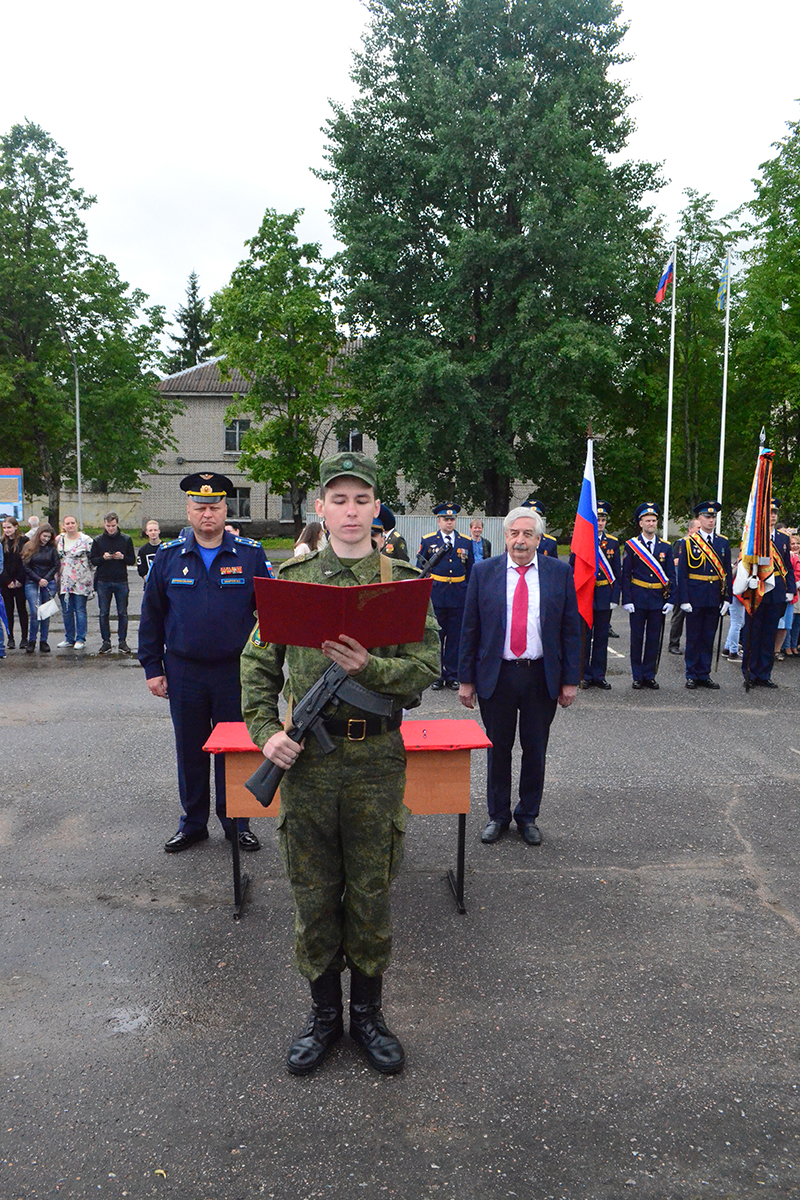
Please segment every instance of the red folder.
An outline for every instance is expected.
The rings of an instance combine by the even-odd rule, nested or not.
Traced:
[[[388,583],[378,583],[361,586],[341,587],[280,579],[256,578],[254,582],[259,622],[259,636],[262,641],[282,645],[320,647],[324,640],[336,641],[342,633],[352,637],[367,649],[382,646],[422,642],[433,580],[420,578]]]

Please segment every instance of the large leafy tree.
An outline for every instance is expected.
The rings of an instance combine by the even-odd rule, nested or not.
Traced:
[[[169,375],[198,365],[212,354],[211,343],[211,330],[213,318],[209,307],[200,294],[198,276],[193,270],[189,277],[186,290],[186,304],[179,307],[175,314],[175,323],[182,332],[176,334],[170,333],[169,336],[175,347],[166,359],[165,368]]]
[[[603,0],[371,0],[371,25],[352,71],[359,92],[350,109],[337,105],[327,126],[329,168],[319,173],[333,186],[332,221],[344,248],[340,258],[344,311],[353,331],[365,334],[365,350],[353,360],[363,426],[380,440],[383,494],[389,496],[401,470],[419,492],[460,499],[496,514],[506,511],[513,479],[529,479],[563,516],[574,504],[589,418],[600,433],[619,394],[622,359],[620,332],[643,317],[635,272],[646,255],[648,211],[641,198],[658,183],[653,166],[620,161],[629,129],[625,88],[608,76],[620,56],[619,5]]]
[[[51,520],[58,520],[60,488],[76,484],[74,378],[70,346],[78,369],[81,401],[82,469],[85,480],[101,488],[134,486],[150,467],[159,450],[171,444],[170,426],[174,408],[155,392],[155,366],[160,362],[159,337],[163,323],[161,308],[145,308],[146,295],[122,282],[114,266],[106,258],[90,253],[82,214],[95,200],[74,185],[65,153],[44,130],[30,122],[15,126],[0,141],[0,417],[5,461],[24,468],[26,492],[46,494]]]
[[[318,484],[320,455],[334,420],[334,407],[342,402],[342,384],[330,367],[342,344],[330,295],[332,266],[322,258],[319,243],[299,243],[295,231],[302,209],[285,215],[268,208],[257,235],[247,243],[249,255],[233,272],[230,283],[212,298],[214,343],[225,358],[225,367],[238,369],[252,383],[248,393],[238,396],[227,411],[227,420],[245,416],[253,422],[243,437],[239,466],[255,480],[267,482],[273,490],[290,496],[296,533],[302,531],[306,493]]]

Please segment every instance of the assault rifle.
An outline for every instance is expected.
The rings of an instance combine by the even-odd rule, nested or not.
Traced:
[[[434,569],[443,558],[449,553],[450,548],[447,543],[438,548],[426,562],[424,567],[421,571],[421,577],[426,578],[430,576]]]
[[[343,701],[379,716],[390,716],[394,701],[389,697],[380,695],[365,688],[353,680],[341,665],[333,662],[320,678],[294,706],[292,714],[292,724],[287,733],[290,739],[300,744],[309,732],[314,734],[324,753],[328,754],[334,751],[335,745],[324,724],[325,719],[330,719]],[[251,777],[245,782],[245,786],[265,808],[272,802],[285,770],[266,758]]]

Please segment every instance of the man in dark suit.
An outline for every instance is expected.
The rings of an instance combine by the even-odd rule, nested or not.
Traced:
[[[775,529],[780,501],[773,499],[771,503],[770,523],[771,527],[771,550],[774,586],[764,594],[753,616],[746,615],[742,639],[744,650],[742,668],[746,684],[755,687],[777,688],[777,684],[770,679],[776,648],[776,637],[779,623],[786,610],[786,604],[794,599],[797,589],[793,568],[791,563],[789,536]]]
[[[491,542],[483,537],[483,522],[480,518],[476,517],[470,521],[470,532],[473,544],[473,554],[475,562],[490,558],[492,551]]]
[[[719,502],[708,500],[694,507],[700,527],[680,540],[677,573],[677,601],[686,616],[686,645],[685,652],[686,688],[690,690],[704,689],[719,690],[719,684],[711,678],[714,639],[721,619],[729,611],[732,595],[731,555],[729,540],[714,533],[716,517],[722,506]]]
[[[623,563],[622,597],[623,606],[630,616],[630,660],[633,679],[632,686],[636,691],[645,688],[658,690],[659,686],[655,678],[661,633],[665,617],[671,613],[674,606],[675,572],[671,545],[657,536],[656,532],[660,509],[655,503],[646,502],[638,506],[634,514],[634,521],[640,526],[640,535],[626,542]]]
[[[518,801],[513,816],[527,845],[541,845],[541,833],[536,823],[542,796],[549,731],[558,704],[566,708],[574,701],[580,676],[580,624],[573,575],[567,563],[537,554],[543,523],[537,511],[521,507],[510,511],[503,524],[507,552],[475,565],[469,582],[463,620],[459,669],[459,698],[465,707],[474,708],[476,693],[486,732],[492,743],[487,762],[487,796],[489,820],[480,838],[484,843],[495,843],[511,824],[511,767],[518,715],[522,760]]]

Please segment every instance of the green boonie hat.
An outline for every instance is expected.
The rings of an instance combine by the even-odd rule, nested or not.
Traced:
[[[333,480],[342,476],[352,476],[368,484],[377,493],[377,466],[374,460],[364,454],[356,452],[342,452],[325,459],[320,463],[320,482],[322,487],[326,486]]]

